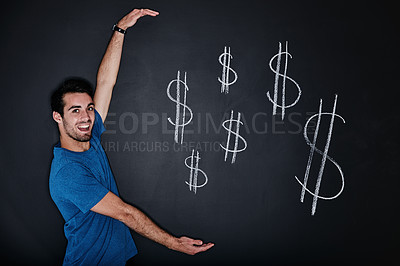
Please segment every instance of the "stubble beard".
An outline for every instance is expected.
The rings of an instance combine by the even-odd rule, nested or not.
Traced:
[[[88,142],[91,138],[91,130],[88,132],[82,135],[76,132],[75,128],[73,127],[68,123],[64,120],[63,121],[63,125],[67,135],[73,139],[79,142]],[[88,122],[91,123],[90,119]]]

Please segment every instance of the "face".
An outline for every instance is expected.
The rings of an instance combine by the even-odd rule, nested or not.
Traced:
[[[64,95],[63,100],[65,104],[64,109],[64,115],[60,121],[62,125],[60,128],[66,135],[76,141],[82,142],[86,142],[90,140],[92,128],[95,117],[94,108],[94,104],[92,98],[88,94],[84,93],[68,93]]]

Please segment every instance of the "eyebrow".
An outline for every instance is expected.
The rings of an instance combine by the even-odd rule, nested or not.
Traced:
[[[68,110],[68,111],[72,109],[78,108],[82,108],[81,107],[80,105],[73,105],[75,106],[71,106]],[[92,106],[94,106],[94,103],[92,102],[88,104],[87,107]]]

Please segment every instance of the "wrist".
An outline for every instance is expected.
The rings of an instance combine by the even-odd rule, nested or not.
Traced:
[[[112,28],[113,31],[118,32],[124,35],[125,35],[127,31],[126,30],[126,29],[120,27],[116,24],[114,24]]]
[[[171,237],[167,240],[166,247],[172,250],[178,251],[178,249],[179,243],[178,238],[177,238],[173,236]]]
[[[116,25],[116,26],[126,31],[129,27],[120,21],[114,25]]]

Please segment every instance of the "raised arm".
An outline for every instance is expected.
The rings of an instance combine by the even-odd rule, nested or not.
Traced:
[[[114,32],[101,62],[97,75],[97,81],[94,99],[95,107],[104,121],[106,118],[108,111],[113,89],[117,79],[121,57],[124,38],[124,34],[119,32]],[[120,20],[117,24],[120,29],[126,30],[134,25],[137,21],[140,18],[147,15],[153,16],[157,16],[158,12],[147,9],[134,9]]]
[[[121,221],[134,231],[152,240],[165,246],[170,249],[182,252],[191,255],[207,250],[213,246],[213,243],[204,244],[201,240],[197,240],[186,237],[177,238],[169,234],[159,227],[142,212],[136,208],[124,202],[117,196],[111,192],[108,192],[105,197],[90,210],[107,216],[108,216]]]

